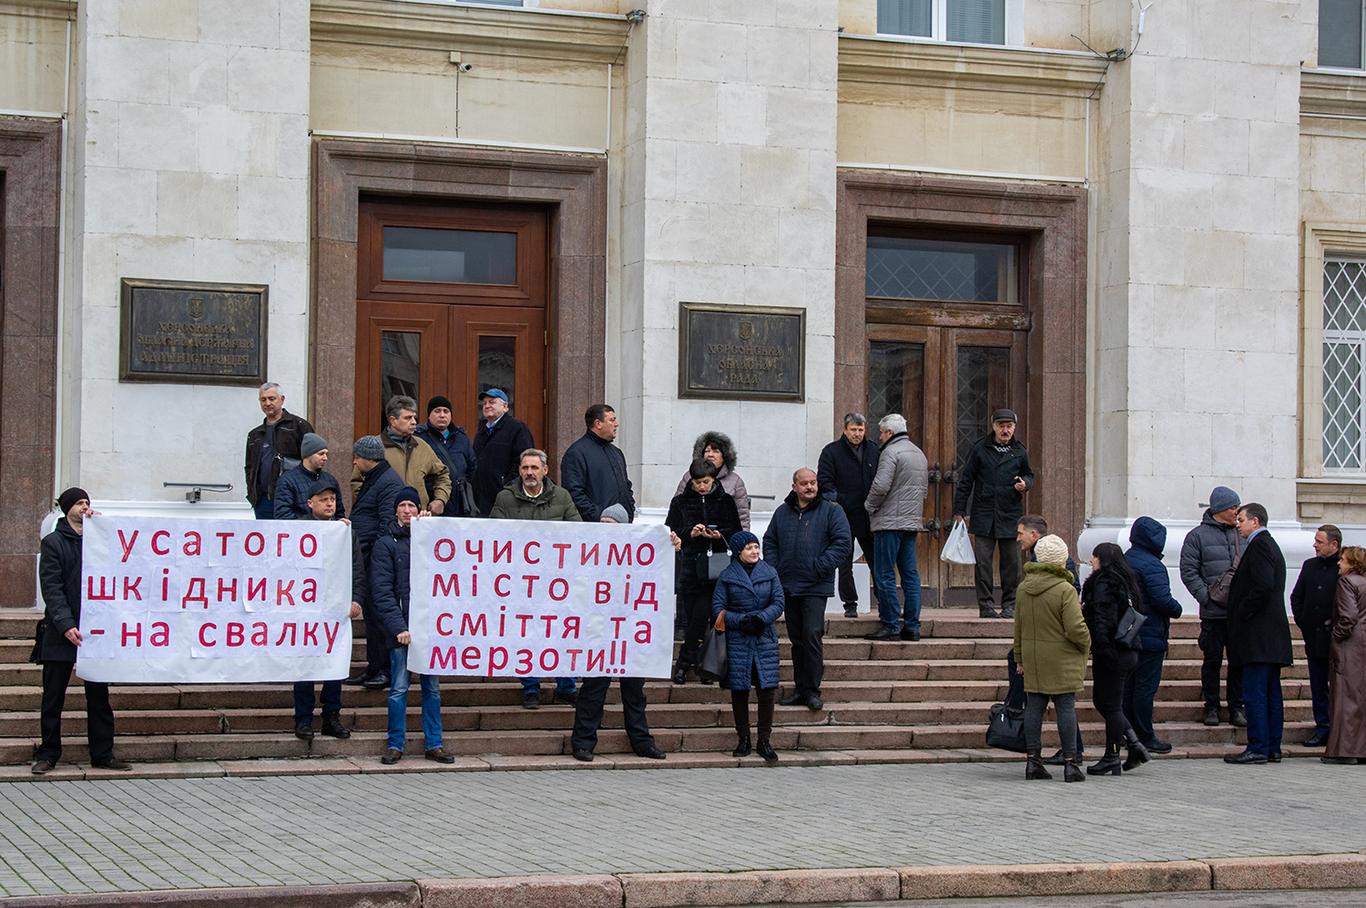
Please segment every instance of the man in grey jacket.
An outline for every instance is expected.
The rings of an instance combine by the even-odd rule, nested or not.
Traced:
[[[925,455],[908,437],[906,419],[900,414],[889,414],[879,421],[879,436],[882,447],[877,470],[865,502],[865,507],[869,514],[874,544],[874,582],[879,605],[880,629],[866,637],[873,640],[901,639],[915,641],[920,640],[920,582],[917,565],[917,538],[922,527],[923,509],[928,490],[928,467]],[[904,611],[897,597],[896,582],[899,571],[904,595]]]
[[[1217,726],[1220,721],[1220,671],[1227,651],[1228,631],[1227,600],[1217,601],[1211,597],[1211,587],[1226,571],[1236,566],[1241,547],[1235,523],[1240,503],[1237,493],[1223,485],[1212,489],[1209,505],[1199,524],[1187,533],[1181,550],[1179,572],[1184,585],[1198,603],[1200,622],[1199,645],[1203,655],[1201,684],[1205,707],[1204,725]],[[1241,727],[1247,724],[1242,693],[1242,670],[1230,664],[1227,671],[1227,698],[1230,724]]]

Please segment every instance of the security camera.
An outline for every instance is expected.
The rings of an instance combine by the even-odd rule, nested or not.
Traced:
[[[466,62],[458,63],[458,71],[464,73],[468,73],[472,71],[474,67],[471,63]]]

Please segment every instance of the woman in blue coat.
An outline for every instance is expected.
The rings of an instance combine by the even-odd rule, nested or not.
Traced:
[[[1151,517],[1141,516],[1135,522],[1129,534],[1131,545],[1124,557],[1139,582],[1148,618],[1141,627],[1136,672],[1129,678],[1124,691],[1124,712],[1140,741],[1148,751],[1160,754],[1170,753],[1173,745],[1156,737],[1153,721],[1154,702],[1160,684],[1165,656],[1167,651],[1170,620],[1181,616],[1182,607],[1171,594],[1170,578],[1163,560],[1167,531],[1163,525]]]
[[[727,674],[721,686],[731,691],[732,707],[738,738],[733,756],[742,757],[751,754],[748,705],[751,686],[758,688],[758,742],[755,750],[767,762],[776,762],[778,757],[770,742],[779,676],[779,646],[774,624],[785,608],[779,575],[774,568],[761,560],[761,549],[758,537],[747,531],[740,531],[730,537],[729,546],[735,559],[718,577],[712,603],[712,615],[717,630],[726,630]]]

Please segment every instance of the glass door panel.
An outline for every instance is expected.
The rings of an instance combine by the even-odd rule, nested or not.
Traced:
[[[457,306],[450,308],[451,316],[449,342],[452,367],[452,381],[462,389],[463,398],[452,397],[461,415],[468,413],[467,430],[478,425],[481,418],[477,398],[479,392],[495,386],[509,393],[511,413],[528,425],[537,447],[545,448],[546,410],[545,371],[546,339],[544,310],[508,307]]]
[[[374,434],[385,429],[384,406],[393,395],[412,396],[421,410],[430,395],[444,392],[447,358],[448,306],[383,303],[367,303],[359,314],[358,338],[364,340],[356,345],[356,393],[354,430],[357,435]],[[425,413],[419,413],[419,420],[425,418]]]

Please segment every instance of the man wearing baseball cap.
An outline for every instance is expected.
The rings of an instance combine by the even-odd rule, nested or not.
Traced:
[[[474,490],[478,516],[488,516],[500,491],[517,477],[521,453],[536,446],[528,426],[508,413],[510,402],[507,392],[499,388],[489,388],[480,392],[479,398],[484,418],[478,427],[473,440],[473,446],[476,462],[474,473]]]

